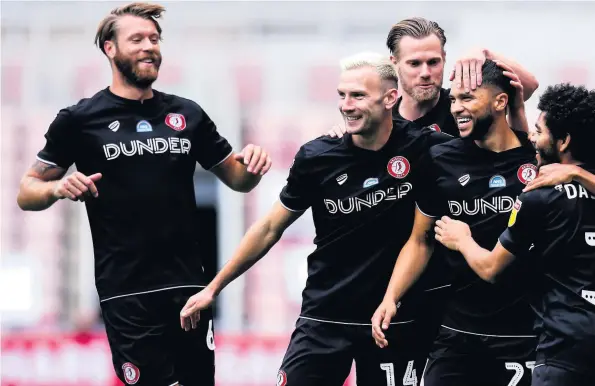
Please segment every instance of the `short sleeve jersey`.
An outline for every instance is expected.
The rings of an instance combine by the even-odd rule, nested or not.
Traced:
[[[533,288],[532,305],[538,316],[537,331],[539,338],[537,353],[537,364],[546,363],[574,371],[595,375],[592,354],[595,350],[595,197],[580,184],[573,182],[550,187],[546,187],[521,194],[516,201],[508,223],[508,227],[499,239],[503,247],[515,255],[522,257],[529,247],[537,259],[535,263],[535,271],[543,276],[539,284]],[[595,167],[584,165],[583,168],[594,174]]]
[[[62,109],[51,124],[45,136],[46,144],[37,156],[40,161],[67,169],[74,164],[78,171],[86,175],[101,173],[102,177],[96,184],[100,196],[85,201],[93,239],[96,283],[101,300],[142,292],[175,287],[204,285],[205,281],[197,237],[201,224],[197,221],[193,177],[197,162],[206,169],[210,169],[222,162],[233,152],[231,146],[218,132],[214,123],[199,105],[187,99],[155,91],[152,98],[143,102],[121,98],[106,88],[90,98],[81,100],[78,104]]]
[[[423,187],[417,204],[421,212],[431,217],[439,218],[445,215],[469,224],[474,238],[481,247],[491,250],[496,245],[499,236],[506,225],[515,200],[527,183],[535,177],[537,173],[534,149],[524,132],[515,132],[521,142],[521,146],[502,152],[494,152],[478,147],[473,140],[458,138],[444,144],[434,146],[430,152],[429,162],[425,166],[427,177],[423,181],[428,184]],[[487,283],[473,272],[459,252],[444,251],[445,257],[450,266],[453,277],[453,300],[446,313],[444,324],[449,327],[467,332],[486,335],[532,336],[534,316],[526,299],[530,268],[529,264],[516,264],[508,270],[511,280],[500,280],[495,284]]]
[[[304,211],[311,207],[316,232],[315,243],[316,249],[308,258],[308,279],[303,293],[302,316],[323,320],[358,323],[369,323],[371,316],[384,295],[398,254],[411,232],[414,214],[414,196],[417,190],[417,178],[422,172],[419,162],[427,153],[431,145],[450,140],[450,136],[427,129],[419,129],[409,121],[397,120],[386,144],[376,152],[355,146],[350,135],[339,138],[321,137],[303,145],[297,153],[285,185],[280,195],[280,201],[290,211]],[[399,314],[400,318],[409,318],[406,312]],[[432,285],[428,278],[422,285]]]

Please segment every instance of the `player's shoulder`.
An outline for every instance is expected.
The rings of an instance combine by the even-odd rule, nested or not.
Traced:
[[[451,135],[434,129],[430,126],[421,127],[414,122],[398,117],[393,117],[393,127],[397,132],[401,134],[401,137],[406,137],[409,139],[421,139],[427,141],[426,143],[430,146],[447,142],[455,138]]]
[[[110,104],[106,95],[107,89],[103,89],[95,93],[93,96],[80,99],[77,103],[67,106],[63,108],[59,111],[59,115],[66,116],[73,118],[81,118],[94,113]]]
[[[527,192],[524,192],[519,195],[519,200],[524,203],[533,204],[542,204],[546,205],[558,200],[564,196],[564,184],[560,184],[555,186],[546,186],[531,190]]]
[[[300,148],[298,152],[299,156],[303,159],[310,159],[315,158],[319,156],[336,150],[343,147],[345,139],[345,135],[343,138],[332,137],[327,135],[322,135],[303,144]]]
[[[190,112],[193,112],[201,114],[204,113],[204,109],[200,104],[195,101],[188,98],[173,94],[171,94],[156,90],[153,92],[159,97],[162,104],[168,107],[174,107],[180,109],[180,108],[190,110]]]
[[[565,201],[574,200],[578,198],[584,198],[595,199],[595,195],[589,192],[583,185],[576,181],[572,180],[573,181],[552,186],[545,186],[522,194],[532,200],[541,200],[549,204],[551,204],[559,200]],[[595,167],[583,164],[580,167],[591,173],[595,173]]]
[[[466,145],[464,139],[456,137],[450,137],[450,139],[442,143],[436,144],[430,147],[430,154],[431,158],[436,159],[445,156],[451,155],[464,154]]]

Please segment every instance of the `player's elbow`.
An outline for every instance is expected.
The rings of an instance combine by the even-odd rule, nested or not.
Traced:
[[[34,210],[33,204],[32,206],[31,204],[31,200],[28,199],[28,194],[27,189],[22,182],[21,185],[17,194],[16,201],[19,208],[24,211],[29,211]]]
[[[485,266],[477,272],[478,276],[485,281],[486,281],[493,284],[497,281],[497,277],[499,273],[493,266]]]
[[[35,203],[30,199],[29,198],[27,194],[21,191],[20,190],[16,197],[17,204],[20,209],[24,211],[37,211],[45,209],[39,205],[35,205]]]

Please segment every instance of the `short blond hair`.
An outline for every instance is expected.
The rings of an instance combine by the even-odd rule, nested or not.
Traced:
[[[104,45],[106,41],[114,39],[117,35],[117,21],[121,16],[129,15],[139,17],[147,20],[151,20],[154,23],[160,38],[161,38],[162,29],[157,21],[165,11],[165,7],[157,4],[144,3],[140,2],[136,2],[120,7],[114,8],[100,23],[97,30],[95,38],[95,43],[105,55]]]
[[[345,71],[367,67],[373,67],[382,80],[394,82],[396,87],[398,80],[396,71],[393,65],[385,55],[373,52],[361,52],[341,59],[340,64],[341,70]]]

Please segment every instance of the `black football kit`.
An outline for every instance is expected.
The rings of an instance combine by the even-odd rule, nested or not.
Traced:
[[[442,325],[431,353],[424,377],[425,386],[506,386],[515,378],[515,385],[529,385],[531,376],[530,368],[535,358],[536,339],[532,329],[535,318],[528,303],[528,291],[531,286],[531,270],[530,259],[525,259],[523,264],[514,264],[506,273],[508,277],[493,284],[484,281],[473,272],[459,252],[446,251],[444,255],[452,273],[452,297],[447,307]],[[505,226],[516,199],[528,182],[536,176],[535,151],[525,133],[515,132],[522,146],[501,152],[493,152],[479,147],[473,140],[460,138],[432,147],[429,159],[425,164],[426,176],[417,204],[420,211],[428,216],[438,218],[445,216],[468,223],[479,246],[492,250]]]
[[[522,257],[528,248],[537,257],[535,269],[542,278],[532,291],[532,306],[537,315],[536,330],[538,337],[536,362],[533,375],[533,386],[582,386],[595,384],[595,368],[593,362],[595,355],[595,197],[578,183],[574,182],[547,187],[521,194],[516,202],[506,230],[500,237],[501,245],[516,256]],[[582,167],[591,173],[595,172],[595,167],[586,165]]]
[[[434,334],[424,329],[425,325],[419,318],[423,313],[425,290],[441,285],[437,279],[425,274],[416,287],[400,303],[398,316],[387,331],[388,337],[398,343],[385,349],[377,348],[371,335],[371,317],[383,298],[399,251],[408,239],[413,223],[418,176],[423,173],[418,162],[426,155],[431,145],[451,140],[450,136],[427,129],[420,129],[409,121],[395,120],[388,142],[376,152],[355,146],[350,135],[339,138],[321,137],[305,144],[299,149],[280,197],[281,204],[289,210],[300,212],[311,208],[316,231],[315,250],[308,258],[308,278],[303,294],[302,309],[278,375],[278,384],[290,386],[302,385],[323,386],[343,385],[355,359],[358,384],[374,386],[387,384],[387,379],[402,379],[405,385],[415,385],[421,374]]]
[[[102,172],[102,178],[96,184],[99,196],[85,200],[93,241],[95,260],[95,280],[116,371],[120,379],[128,384],[145,385],[169,385],[179,382],[184,385],[214,385],[214,352],[212,324],[208,309],[202,317],[198,329],[186,333],[179,326],[179,313],[187,299],[207,282],[204,272],[197,238],[201,225],[197,220],[193,176],[197,161],[204,169],[211,169],[231,155],[232,149],[228,142],[218,134],[216,126],[200,106],[190,100],[156,91],[151,99],[140,101],[118,97],[107,88],[59,112],[47,131],[45,147],[38,153],[38,160],[67,169],[74,163],[78,171],[86,175]]]

